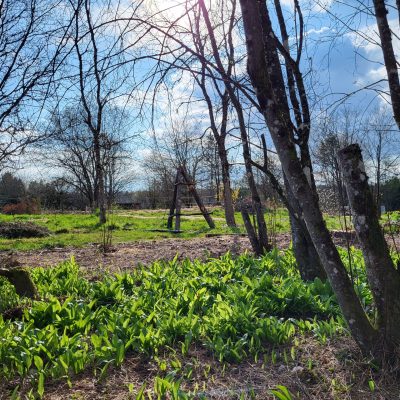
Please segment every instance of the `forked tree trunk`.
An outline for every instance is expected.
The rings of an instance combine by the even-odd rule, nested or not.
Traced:
[[[338,155],[352,213],[353,224],[364,256],[368,280],[374,299],[377,310],[377,317],[376,325],[379,332],[380,344],[386,352],[393,352],[400,343],[400,276],[394,265],[390,252],[379,223],[377,211],[371,190],[368,185],[368,180],[365,170],[360,148],[356,143],[339,151]]]
[[[376,326],[372,326],[359,300],[324,221],[315,192],[307,179],[290,133],[292,131],[291,116],[286,96],[285,85],[282,73],[271,23],[266,3],[253,0],[240,0],[248,52],[248,69],[251,80],[257,94],[258,101],[266,121],[290,187],[299,204],[311,238],[316,248],[353,337],[365,354],[372,354],[381,361],[390,358],[399,359],[398,348],[400,341],[400,279],[391,259],[386,243],[377,218],[358,146],[351,146],[341,151],[342,169],[353,214],[355,228],[365,257],[368,280],[375,299],[378,315]]]
[[[293,129],[280,62],[275,43],[272,38],[274,37],[270,17],[265,3],[252,0],[240,0],[248,54],[248,71],[257,96],[259,105],[269,129],[285,174],[294,195],[298,201],[311,238],[314,244],[353,336],[364,352],[369,353],[375,348],[377,336],[365,313],[327,228],[319,207],[317,195],[310,185],[303,169],[291,136]]]
[[[252,202],[256,216],[258,229],[258,237],[260,245],[267,251],[271,250],[271,246],[269,242],[268,233],[260,197],[257,188],[252,168],[252,164],[250,148],[242,105],[239,98],[236,94],[234,86],[231,83],[229,79],[225,79],[224,82],[227,93],[236,112],[238,122],[242,145],[246,176],[252,198]],[[216,64],[220,72],[226,76],[226,71],[219,52],[219,48],[210,19],[207,8],[205,5],[204,0],[199,0],[199,6],[202,12],[209,36],[212,49]]]

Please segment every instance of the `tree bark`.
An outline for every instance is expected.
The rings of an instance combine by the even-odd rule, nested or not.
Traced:
[[[373,0],[375,12],[375,15],[379,32],[381,46],[383,54],[385,67],[387,74],[390,94],[394,116],[394,118],[399,129],[400,129],[400,82],[396,57],[393,46],[391,29],[390,28],[387,17],[388,12],[386,8],[384,0]]]
[[[232,196],[232,190],[231,188],[229,164],[227,152],[225,146],[225,139],[221,145],[220,140],[222,143],[222,138],[217,139],[218,152],[221,163],[221,171],[223,184],[224,194],[224,203],[225,217],[227,225],[231,227],[236,227],[236,224],[234,212],[234,208]]]
[[[364,256],[368,280],[374,299],[377,310],[378,319],[376,324],[381,336],[381,344],[384,350],[392,352],[400,342],[400,276],[395,267],[387,244],[380,226],[377,211],[371,190],[370,191],[359,144],[353,144],[339,151],[338,156],[340,160],[341,168],[352,213],[353,224]]]
[[[259,256],[263,254],[263,249],[260,245],[258,238],[253,225],[251,222],[249,214],[246,209],[241,209],[241,213],[246,231],[250,242],[252,247],[255,254]]]
[[[305,281],[313,281],[316,277],[324,281],[328,278],[323,267],[319,256],[312,241],[303,218],[301,216],[301,210],[297,200],[293,194],[286,177],[284,179],[287,196],[287,200],[290,204],[289,216],[292,236],[293,250],[301,277]],[[299,216],[296,219],[295,215]]]
[[[286,95],[285,84],[275,43],[270,38],[274,35],[268,11],[265,3],[252,0],[240,0],[248,54],[248,72],[257,96],[258,101],[277,151],[285,174],[294,195],[298,201],[311,238],[314,244],[353,336],[362,350],[367,354],[372,351],[376,343],[376,333],[369,321],[359,300],[324,221],[318,202],[318,198],[310,185],[299,159],[297,151],[291,135],[293,128]]]

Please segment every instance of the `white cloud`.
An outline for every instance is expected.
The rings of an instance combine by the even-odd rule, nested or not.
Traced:
[[[326,26],[324,26],[319,29],[313,29],[315,28],[309,29],[306,33],[306,35],[318,35],[326,32],[330,30],[330,28]]]
[[[317,12],[321,12],[321,13],[325,12],[329,9],[333,2],[333,0],[322,0],[312,1],[304,0],[300,0],[300,5],[305,8],[310,8],[312,11]],[[292,9],[294,8],[294,4],[293,0],[281,0],[282,5]]]
[[[354,47],[363,51],[369,56],[379,56],[382,60],[382,52],[381,52],[378,28],[376,22],[357,29],[358,31],[347,34],[347,36],[351,41]],[[396,55],[400,55],[400,41],[398,36],[392,35],[392,41],[394,49]],[[394,19],[389,19],[389,24],[393,29],[394,33],[397,29],[398,20]]]
[[[382,50],[380,46],[380,41],[378,28],[375,22],[360,28],[355,32],[347,34],[347,36],[356,50],[363,57],[361,63],[369,63],[369,69],[358,78],[357,83],[358,87],[364,87],[368,85],[373,85],[373,89],[378,92],[381,100],[381,107],[388,107],[391,103],[387,82],[387,74],[385,66],[383,64],[383,57]],[[400,41],[398,37],[392,34],[392,42],[395,54],[399,59],[400,55]],[[397,26],[397,19],[389,19],[389,25],[393,28]]]

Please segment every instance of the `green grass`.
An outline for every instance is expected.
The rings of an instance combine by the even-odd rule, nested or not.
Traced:
[[[238,229],[233,229],[226,226],[222,208],[214,208],[212,214],[217,228],[211,230],[201,216],[181,218],[181,228],[184,232],[180,234],[174,234],[167,232],[152,232],[153,229],[166,229],[167,217],[167,210],[114,211],[110,216],[108,224],[113,228],[112,237],[113,243],[118,243],[165,238],[191,238],[204,236],[208,233],[218,234],[245,233],[240,213],[235,214],[238,225]],[[98,221],[98,216],[91,214],[57,214],[17,215],[13,216],[0,214],[0,222],[5,221],[26,221],[33,222],[46,227],[52,232],[52,236],[41,238],[17,239],[10,239],[0,238],[0,250],[24,250],[47,249],[70,246],[81,247],[91,243],[101,243],[103,230]],[[265,218],[271,235],[278,233],[289,232],[289,218],[286,209],[275,209],[266,211]],[[331,229],[342,229],[344,223],[337,217],[326,216],[327,225]]]
[[[29,250],[70,246],[81,247],[90,243],[98,243],[102,241],[102,227],[98,224],[98,216],[90,214],[41,214],[39,215],[18,215],[14,216],[0,215],[0,221],[27,221],[36,223],[47,227],[52,233],[51,237],[24,239],[0,239],[0,250]],[[181,224],[184,233],[178,235],[166,232],[151,232],[152,229],[166,229],[167,215],[166,211],[116,211],[109,215],[108,225],[112,226],[113,243],[117,243],[171,237],[189,238],[199,236],[203,236],[210,230],[203,218],[190,219],[183,217]],[[216,228],[212,233],[232,233],[232,230],[225,225],[223,220],[216,219]]]
[[[178,366],[168,367],[163,359],[166,353],[184,358],[193,346],[202,346],[221,363],[238,363],[249,357],[257,359],[270,352],[276,344],[291,343],[299,335],[314,335],[322,342],[346,329],[330,285],[317,280],[311,283],[301,281],[290,250],[283,254],[274,251],[257,260],[246,253],[234,260],[229,255],[203,263],[199,261],[185,261],[157,262],[148,267],[138,267],[130,273],[103,276],[99,281],[87,280],[73,260],[49,269],[37,268],[31,271],[42,300],[32,302],[25,310],[22,319],[4,320],[0,315],[0,381],[8,382],[9,391],[32,390],[32,395],[42,396],[45,390],[45,382],[62,378],[72,385],[74,375],[89,369],[98,377],[106,376],[109,366],[121,366],[129,353],[159,360],[158,392],[171,393],[171,398],[187,398],[184,393],[174,396],[184,376]],[[370,296],[361,287],[365,279],[359,262],[357,266],[360,290],[365,304],[370,305]],[[18,301],[16,294],[9,293],[8,297]]]

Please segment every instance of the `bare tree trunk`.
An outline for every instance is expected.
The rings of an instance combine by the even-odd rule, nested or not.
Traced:
[[[232,197],[232,191],[230,183],[230,168],[228,160],[228,153],[226,149],[227,124],[228,124],[230,98],[227,92],[217,92],[221,101],[221,123],[218,130],[216,119],[217,112],[209,93],[209,86],[207,85],[206,76],[209,75],[214,86],[218,87],[219,82],[214,77],[213,72],[205,62],[201,61],[201,71],[200,78],[196,72],[193,76],[203,93],[204,99],[206,102],[210,119],[210,127],[217,145],[219,158],[221,163],[224,197],[224,201],[225,219],[228,226],[232,227],[236,227]],[[204,56],[205,48],[205,44],[200,40],[201,36],[199,23],[194,25],[193,37],[193,41],[199,53]],[[231,38],[233,28],[234,12],[232,13],[230,27],[226,35]],[[228,66],[228,75],[232,73],[233,63]]]
[[[225,217],[227,225],[231,227],[236,227],[236,224],[234,212],[234,208],[232,196],[232,190],[231,188],[229,164],[227,152],[225,146],[225,139],[221,145],[220,142],[223,138],[218,138],[221,139],[217,141],[218,148],[218,152],[221,163],[221,172],[223,184],[224,194],[224,203]]]
[[[398,127],[400,128],[400,83],[398,69],[398,65],[393,47],[391,30],[388,21],[387,16],[388,12],[386,8],[384,0],[373,0],[377,24],[379,32],[381,46],[383,54],[388,80],[394,118]],[[398,2],[397,3],[397,7],[399,7]]]
[[[94,135],[94,149],[96,161],[96,173],[98,181],[98,198],[99,216],[99,220],[100,224],[104,224],[106,221],[106,201],[104,181],[104,173],[101,158],[101,146],[98,133]]]
[[[89,0],[85,0],[78,3],[78,7],[75,11],[75,40],[74,44],[78,60],[79,70],[79,78],[80,94],[83,107],[85,111],[85,121],[93,136],[93,143],[94,157],[97,185],[97,198],[99,209],[99,220],[100,224],[106,223],[106,200],[104,174],[104,169],[101,151],[103,144],[101,140],[103,114],[105,102],[101,95],[102,81],[102,75],[99,70],[98,50],[95,35],[95,31],[93,26]],[[82,6],[85,13],[89,36],[93,52],[93,57],[92,61],[95,80],[95,104],[97,109],[93,112],[88,100],[91,97],[86,93],[84,63],[83,53],[80,47],[80,42],[79,33],[80,25],[79,12]]]
[[[267,124],[273,140],[285,174],[294,195],[298,201],[311,238],[316,248],[352,334],[355,339],[364,352],[369,353],[375,348],[377,336],[376,332],[371,325],[358,298],[323,218],[315,191],[311,187],[304,171],[291,135],[293,128],[290,111],[287,100],[285,86],[271,23],[268,11],[265,3],[252,0],[240,0],[248,54],[248,72],[257,96],[258,102]]]
[[[271,246],[269,242],[267,230],[260,197],[258,193],[254,176],[252,169],[252,164],[251,155],[244,116],[242,106],[238,97],[230,81],[226,79],[224,82],[227,94],[228,94],[237,115],[241,139],[242,144],[244,161],[247,180],[251,194],[253,206],[256,214],[258,228],[259,244],[267,251],[271,250]],[[203,0],[199,0],[199,6],[203,15],[207,30],[210,37],[210,41],[217,67],[223,75],[226,75],[226,71],[219,52],[217,43],[208,12]]]
[[[367,275],[377,309],[378,320],[376,325],[380,333],[382,348],[387,351],[393,351],[400,343],[400,275],[396,270],[381,228],[379,224],[377,211],[373,197],[368,185],[368,180],[365,170],[360,148],[356,143],[343,149],[338,153],[352,214],[353,223],[365,260]]]
[[[297,200],[293,194],[286,177],[284,177],[284,181],[287,195],[287,200],[290,204],[289,216],[291,229],[293,248],[294,253],[299,271],[301,276],[304,281],[311,281],[317,278],[322,280],[326,280],[327,276],[322,264],[319,256],[312,241],[304,221],[301,216],[301,210]],[[297,218],[293,215],[296,214]]]
[[[257,255],[262,255],[263,253],[263,249],[260,245],[256,232],[253,225],[250,220],[249,213],[243,207],[241,211],[241,212],[245,228],[250,242],[254,252]]]

